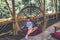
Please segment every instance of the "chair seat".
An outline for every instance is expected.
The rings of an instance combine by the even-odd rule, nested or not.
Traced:
[[[60,38],[60,32],[54,32],[56,33],[52,33],[51,35],[59,40]]]
[[[40,27],[39,27],[28,36],[34,36],[41,33],[42,31]],[[21,32],[25,34],[27,33],[27,30],[23,29],[21,29],[22,31]]]

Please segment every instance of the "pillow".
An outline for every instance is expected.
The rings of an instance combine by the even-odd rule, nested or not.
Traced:
[[[51,33],[52,37],[56,38],[56,39],[60,40],[60,32],[53,32],[55,33]]]
[[[56,32],[52,34],[55,34],[53,35],[60,36],[60,32]]]
[[[34,36],[41,33],[42,31],[42,30],[39,26],[35,31],[30,34],[29,36]],[[26,36],[27,30],[23,29],[22,29],[21,28],[21,32],[25,34]]]

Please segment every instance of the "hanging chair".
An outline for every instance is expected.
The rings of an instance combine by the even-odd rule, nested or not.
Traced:
[[[42,9],[41,11],[39,7],[35,7],[35,6],[27,6],[23,8],[18,14],[18,19],[20,19],[21,21],[19,22],[19,24],[22,27],[22,25],[24,25],[25,22],[25,19],[26,17],[31,17],[32,21],[35,23],[37,20],[39,22],[43,21],[43,18],[41,20],[40,16],[43,17]],[[36,30],[34,30],[29,36],[34,36],[34,35],[40,34],[42,32],[42,29],[40,28],[40,26],[36,28]],[[26,30],[24,28],[23,29],[21,29],[21,32],[26,35],[27,32],[27,30]],[[23,19],[24,19],[24,22]],[[22,19],[22,20],[21,19]],[[40,25],[40,24],[39,25]]]
[[[28,36],[34,36],[40,34],[42,31],[43,30],[39,27],[38,27]],[[23,29],[21,29],[21,32],[26,35],[27,34],[27,30]]]

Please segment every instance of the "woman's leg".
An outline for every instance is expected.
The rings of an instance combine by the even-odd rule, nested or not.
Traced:
[[[34,27],[32,31],[33,32],[39,27]]]
[[[39,27],[35,27],[33,28],[28,28],[27,35],[26,33],[25,39],[28,39],[28,36],[38,28]]]
[[[39,27],[36,27],[32,28],[28,28],[27,35],[31,35],[29,34],[31,33],[37,29]]]
[[[30,35],[31,31],[32,33],[33,28],[28,28],[27,36],[28,35]]]
[[[30,34],[31,33],[32,33],[33,28],[28,28],[27,35],[26,33],[25,39],[28,39],[28,37]]]

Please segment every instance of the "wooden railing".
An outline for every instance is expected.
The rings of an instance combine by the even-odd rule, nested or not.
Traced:
[[[43,14],[41,14],[41,15],[33,17],[33,19],[31,16],[31,18],[34,22],[39,21],[39,24],[43,22],[44,16],[43,18]],[[56,17],[56,14],[52,13],[48,14],[49,13],[46,13],[47,21],[53,19],[57,18]],[[11,22],[13,22],[12,18],[9,19],[9,18],[5,19],[0,19],[0,25],[5,24]],[[20,21],[20,23],[24,23],[21,21],[25,21],[26,18],[22,18],[24,17],[20,18],[20,16],[18,16],[18,21]],[[60,13],[56,13],[59,15]]]

